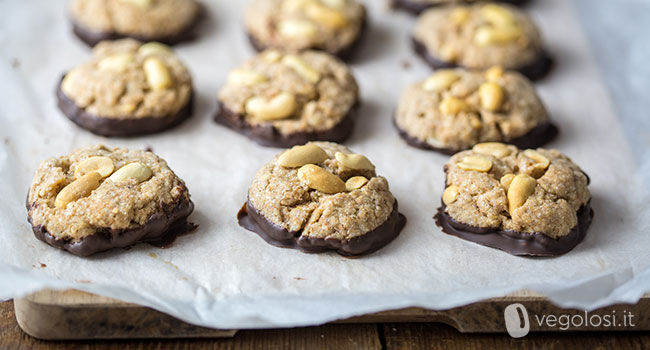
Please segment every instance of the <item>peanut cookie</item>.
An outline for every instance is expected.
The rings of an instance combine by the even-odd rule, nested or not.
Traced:
[[[192,79],[187,69],[170,48],[162,44],[154,42],[143,44],[131,39],[123,39],[118,41],[100,43],[93,50],[93,56],[91,60],[72,69],[65,74],[57,91],[58,103],[59,107],[66,116],[81,127],[101,136],[132,136],[159,132],[177,125],[192,115]]]
[[[541,35],[530,17],[522,11],[510,5],[489,3],[464,6],[460,5],[430,9],[425,12],[419,17],[412,35],[415,50],[432,68],[443,68],[459,66],[472,69],[485,69],[498,65],[510,70],[517,70],[533,80],[542,78],[550,68],[551,61],[543,49]]]
[[[417,15],[432,7],[448,5],[459,4],[469,4],[486,0],[392,0],[392,5],[394,8],[403,10]],[[522,5],[530,0],[498,0],[501,2],[510,3],[516,5]]]
[[[358,256],[373,252],[383,247],[397,236],[406,223],[405,217],[398,212],[397,202],[391,193],[386,179],[376,175],[374,166],[365,156],[353,153],[344,146],[327,142],[312,142],[294,147],[281,153],[257,172],[248,193],[248,199],[238,214],[239,225],[258,234],[269,243],[281,247],[291,247],[306,252],[320,252],[332,249],[344,256]]]
[[[201,16],[202,10],[200,5],[194,0],[72,0],[69,9],[74,33],[83,41],[90,46],[94,46],[101,41],[118,39],[128,37],[143,41],[156,41],[172,45],[179,42],[193,39],[194,35],[193,30]]]
[[[274,50],[267,50],[231,72],[226,83],[220,91],[218,97],[220,107],[215,118],[216,122],[233,129],[266,146],[289,147],[309,141],[318,140],[341,142],[349,136],[353,128],[352,109],[359,103],[359,93],[358,86],[348,67],[335,57],[323,52],[307,51],[296,53]]]
[[[245,23],[251,43],[259,51],[270,48],[293,50],[302,50],[309,49],[322,50],[341,57],[348,57],[352,52],[360,38],[365,26],[366,11],[364,6],[355,0],[253,0],[248,7],[245,16]]]
[[[435,216],[436,222],[446,233],[487,246],[500,249],[514,255],[539,256],[554,256],[566,253],[582,241],[594,215],[590,205],[591,196],[588,187],[589,179],[579,166],[557,150],[531,149],[521,150],[514,146],[491,142],[474,145],[473,149],[453,155],[444,168],[446,175],[446,187],[442,196],[442,205]]]
[[[165,161],[151,152],[119,148],[111,149],[97,145],[76,150],[69,155],[45,160],[36,172],[27,197],[28,219],[32,226],[35,236],[40,240],[79,256],[86,256],[117,247],[126,248],[140,241],[164,246],[172,243],[175,237],[195,228],[185,220],[193,210],[194,206],[184,182],[175,175]]]
[[[497,66],[484,71],[470,71],[463,69],[440,69],[423,82],[419,82],[407,88],[400,99],[395,116],[395,124],[402,137],[411,145],[415,147],[434,150],[449,154],[470,148],[477,143],[489,141],[498,141],[516,145],[522,148],[533,148],[541,146],[556,136],[558,130],[549,120],[546,110],[530,81],[517,72],[504,70]]]

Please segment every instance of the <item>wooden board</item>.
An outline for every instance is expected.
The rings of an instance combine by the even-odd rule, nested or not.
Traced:
[[[26,333],[36,338],[52,340],[73,339],[173,338],[232,337],[237,330],[219,330],[191,325],[175,318],[149,308],[75,290],[60,291],[44,290],[22,298],[15,299],[14,304],[17,322]],[[429,310],[418,308],[410,308],[381,312],[337,321],[334,323],[364,323],[441,322],[452,326],[462,333],[487,333],[506,332],[504,320],[504,311],[507,306],[514,303],[521,303],[527,310],[530,321],[530,331],[590,331],[597,330],[617,331],[650,330],[650,295],[646,295],[635,305],[616,305],[589,312],[587,317],[602,317],[606,315],[617,315],[619,321],[626,315],[632,315],[633,326],[620,325],[615,327],[595,326],[566,327],[536,322],[535,317],[550,315],[571,317],[578,315],[584,318],[585,311],[570,309],[560,309],[538,294],[526,291],[521,291],[505,297],[491,299],[447,310]]]

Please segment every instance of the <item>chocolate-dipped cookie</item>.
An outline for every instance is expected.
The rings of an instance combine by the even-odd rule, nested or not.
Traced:
[[[416,15],[421,13],[424,11],[433,7],[442,6],[452,5],[457,4],[469,4],[485,0],[391,0],[391,4],[394,8],[406,11]],[[500,2],[510,3],[516,5],[522,5],[530,0],[497,0]]]
[[[349,136],[353,129],[353,108],[359,103],[359,93],[358,86],[348,67],[334,56],[319,51],[307,51],[296,53],[274,50],[267,50],[231,72],[228,77],[227,81],[218,94],[219,108],[215,117],[215,121],[236,131],[265,146],[281,147],[285,148],[315,140],[341,142]]]
[[[365,28],[366,12],[365,7],[356,0],[254,0],[249,5],[245,14],[245,25],[252,45],[259,51],[270,48],[282,49],[299,51],[309,49],[322,50],[343,58],[349,57],[354,50]]]
[[[193,90],[191,77],[187,69],[170,48],[162,44],[153,42],[144,44],[131,39],[122,39],[111,42],[102,42],[94,48],[91,60],[68,71],[64,76],[57,90],[58,106],[65,115],[77,125],[98,135],[110,137],[119,137],[134,136],[155,133],[174,127],[191,116]]]
[[[114,248],[126,248],[138,242],[148,242],[158,245],[168,245],[178,236],[195,228],[185,220],[193,211],[194,206],[184,182],[175,175],[165,161],[151,152],[118,148],[111,149],[99,145],[79,149],[66,156],[44,160],[36,172],[27,197],[28,218],[36,238],[54,247],[63,249],[78,256],[87,256]]]
[[[558,130],[550,121],[545,108],[530,81],[516,71],[506,71],[496,66],[484,71],[470,71],[463,69],[440,69],[424,81],[411,85],[402,94],[395,115],[395,125],[401,135],[410,146],[451,154],[470,148],[479,142],[496,141],[512,144],[522,148],[535,148],[541,146],[556,136]]]
[[[464,239],[520,256],[557,256],[568,252],[582,241],[594,215],[590,205],[591,196],[588,187],[589,179],[579,166],[557,150],[533,149],[521,150],[513,146],[500,143],[482,143],[474,146],[472,150],[464,151],[452,156],[444,168],[446,175],[446,187],[442,196],[442,205],[435,216],[436,222],[444,232]]]
[[[509,70],[517,70],[531,79],[535,80],[543,77],[549,70],[551,61],[544,49],[540,33],[531,18],[524,12],[510,5],[489,3],[463,6],[462,5],[429,9],[419,17],[412,34],[412,39],[415,51],[433,68],[445,68],[459,66],[471,69],[485,69],[497,65]]]
[[[80,39],[90,46],[94,46],[101,41],[118,39],[127,37],[143,41],[156,41],[171,45],[180,42],[193,39],[195,35],[194,29],[201,16],[202,10],[200,5],[195,0],[71,0],[69,10],[74,32]]]
[[[371,253],[385,246],[399,234],[407,220],[398,211],[397,201],[391,193],[386,179],[376,175],[374,166],[365,156],[353,153],[344,146],[327,142],[312,142],[305,145],[294,147],[281,153],[257,172],[248,192],[248,199],[238,214],[239,225],[258,234],[269,243],[281,247],[289,247],[312,253],[333,250],[344,256],[358,256]]]

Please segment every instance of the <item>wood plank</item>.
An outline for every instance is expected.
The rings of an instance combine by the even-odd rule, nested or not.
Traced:
[[[381,349],[376,325],[372,324],[352,325],[342,325],[342,324],[290,329],[241,331],[231,338],[199,339],[105,340],[54,342],[38,340],[21,331],[16,321],[12,301],[0,303],[0,349],[33,349],[37,350],[68,349],[100,350],[119,349],[167,349],[178,350],[201,349],[209,350],[214,349],[230,349],[234,350],[263,349]]]
[[[383,324],[380,334],[387,350],[431,349],[458,350],[491,349],[581,349],[632,349],[636,350],[647,349],[646,344],[650,344],[650,333],[630,332],[586,332],[532,333],[522,338],[515,339],[507,335],[497,334],[462,334],[452,327],[441,324],[413,323],[395,323],[393,324]]]

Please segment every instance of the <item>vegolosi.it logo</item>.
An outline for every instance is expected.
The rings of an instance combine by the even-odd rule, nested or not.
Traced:
[[[578,313],[573,312],[559,315],[553,314],[529,316],[527,309],[521,303],[515,303],[507,306],[504,311],[504,318],[505,324],[508,334],[514,338],[520,338],[525,336],[530,332],[531,319],[540,329],[557,328],[561,330],[576,329],[583,327],[588,328],[631,327],[635,326],[633,319],[635,315],[625,309],[617,315],[616,310],[612,310],[609,314],[590,314],[586,311]]]

